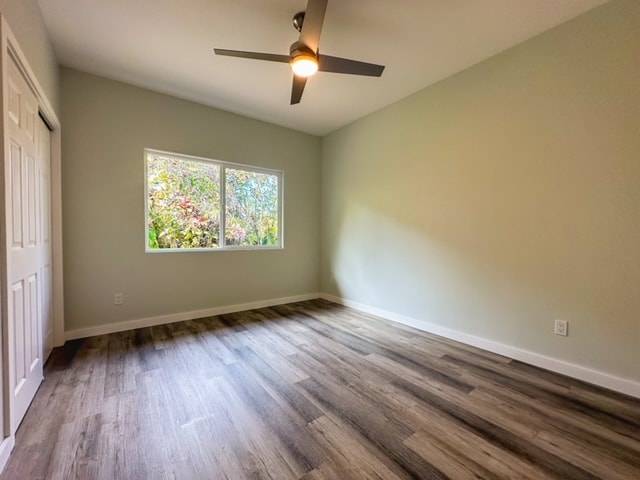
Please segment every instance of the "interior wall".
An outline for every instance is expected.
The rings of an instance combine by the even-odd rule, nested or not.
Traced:
[[[63,216],[66,331],[151,317],[315,293],[319,288],[319,214],[320,138],[66,68],[62,68],[63,156]],[[169,253],[145,253],[144,170],[144,147],[275,169],[284,170],[284,250]],[[124,305],[114,305],[114,292],[124,293]]]
[[[59,116],[60,110],[59,71],[58,64],[43,20],[36,0],[0,0],[0,12],[6,19],[22,50],[25,55],[52,107]]]
[[[322,190],[322,291],[373,307],[635,381],[640,381],[637,356],[640,349],[640,294],[640,44],[640,1],[617,0],[337,131],[323,139]],[[569,320],[569,337],[554,336],[554,318]]]

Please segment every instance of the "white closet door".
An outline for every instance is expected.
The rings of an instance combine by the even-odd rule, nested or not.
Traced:
[[[10,427],[11,433],[15,433],[43,378],[43,342],[42,338],[43,294],[50,298],[50,293],[43,291],[43,277],[48,258],[43,253],[43,213],[48,210],[48,187],[43,189],[42,176],[42,166],[38,159],[38,104],[35,96],[13,61],[8,58],[8,91],[6,120],[8,137],[7,141],[9,157],[5,164],[6,214],[7,224],[7,310],[9,377]]]

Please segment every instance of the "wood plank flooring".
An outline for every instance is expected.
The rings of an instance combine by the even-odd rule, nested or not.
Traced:
[[[54,351],[45,369],[46,378],[18,432],[16,449],[0,479],[91,479],[231,479],[317,480],[324,479],[596,479],[619,480],[640,479],[640,401],[504,358],[323,301],[317,300],[72,341]]]

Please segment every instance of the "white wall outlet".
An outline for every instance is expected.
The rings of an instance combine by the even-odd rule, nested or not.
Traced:
[[[122,305],[124,302],[124,298],[123,293],[119,292],[114,294],[114,304],[117,305]]]
[[[567,336],[568,334],[568,322],[565,320],[556,319],[555,322],[554,333],[557,335],[563,336]]]

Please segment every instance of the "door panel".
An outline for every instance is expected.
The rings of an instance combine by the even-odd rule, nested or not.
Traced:
[[[23,310],[24,300],[24,294],[23,281],[15,283],[12,287],[12,294],[10,298],[13,304],[13,308],[14,344],[14,382],[13,387],[15,393],[19,390],[26,376],[26,370],[24,358],[24,314]]]
[[[38,172],[36,166],[36,161],[33,156],[27,155],[26,169],[27,191],[27,209],[26,213],[27,217],[27,242],[29,247],[35,247],[37,243],[36,233],[37,215],[37,182],[37,178]]]
[[[29,371],[33,370],[36,366],[37,362],[41,361],[42,357],[42,349],[41,332],[42,328],[40,320],[41,316],[39,309],[40,277],[40,273],[31,275],[27,278],[28,306],[27,310],[28,314],[27,325],[26,329],[31,337],[26,343],[31,347],[26,357],[29,367]]]
[[[11,201],[12,235],[9,237],[12,238],[12,248],[20,248],[22,245],[22,233],[23,235],[22,222],[23,218],[21,213],[22,209],[22,147],[11,138],[11,144],[10,175]]]

